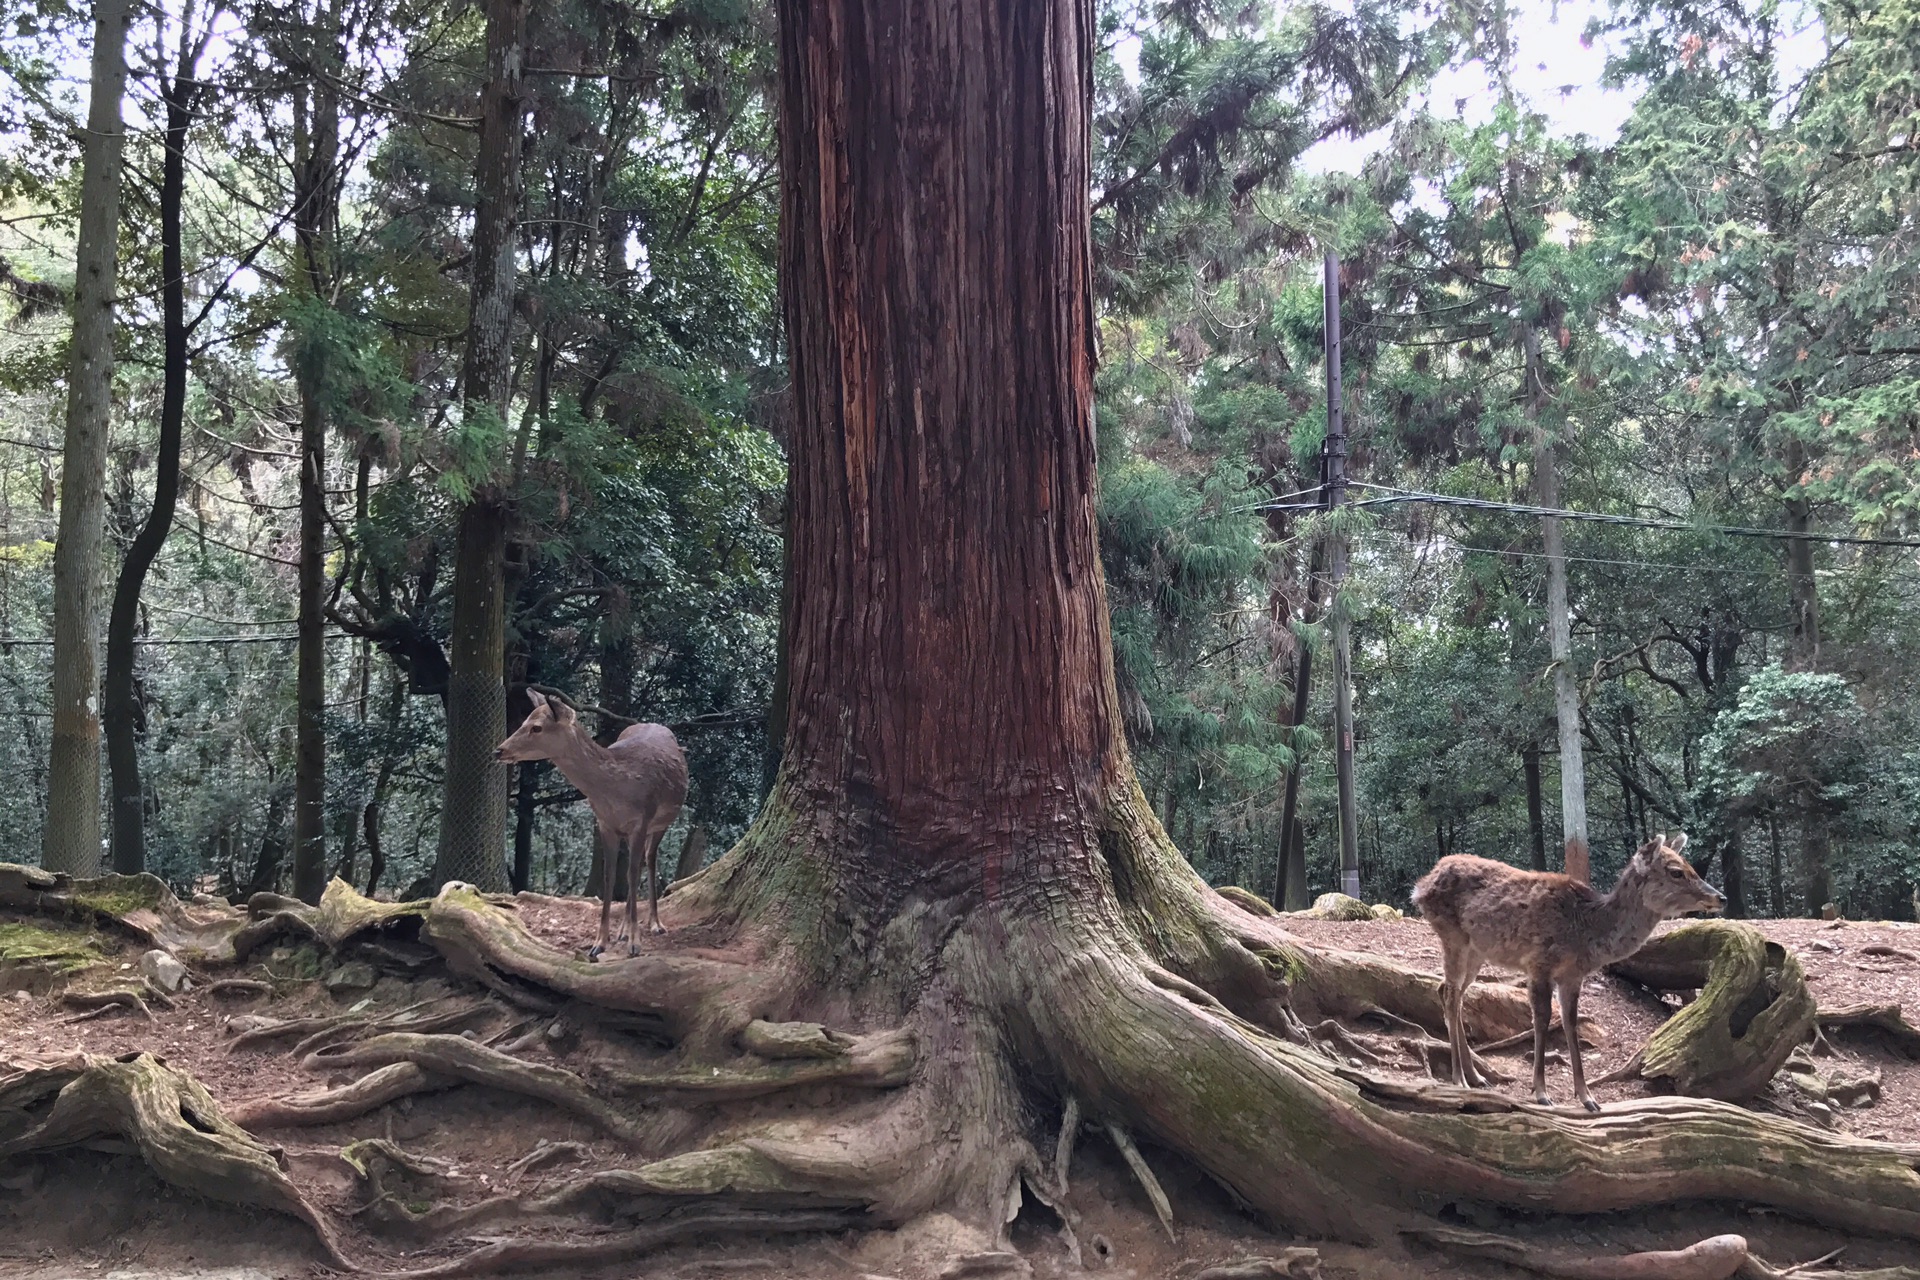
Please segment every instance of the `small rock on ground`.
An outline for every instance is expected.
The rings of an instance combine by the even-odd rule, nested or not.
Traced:
[[[164,950],[154,949],[144,953],[139,960],[139,972],[158,989],[168,994],[173,994],[181,991],[187,982],[188,972],[182,963]]]
[[[378,982],[378,975],[371,964],[364,961],[352,961],[338,966],[327,975],[325,984],[329,991],[338,994],[356,993],[371,990]]]

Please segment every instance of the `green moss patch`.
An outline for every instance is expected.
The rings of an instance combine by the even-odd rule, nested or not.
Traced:
[[[78,931],[49,929],[42,925],[0,920],[0,965],[29,964],[51,967],[63,972],[77,970],[104,958],[95,939]]]

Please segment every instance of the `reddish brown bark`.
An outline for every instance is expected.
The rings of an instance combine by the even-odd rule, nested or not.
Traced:
[[[782,6],[783,281],[793,363],[791,708],[782,773],[792,800],[843,816],[885,860],[887,878],[1018,875],[1037,850],[1079,848],[1104,789],[1124,768],[1095,535],[1089,220],[1090,5],[1078,0],[949,6],[880,0],[787,0]]]

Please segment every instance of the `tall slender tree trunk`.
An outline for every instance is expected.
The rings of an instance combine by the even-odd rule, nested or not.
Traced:
[[[1311,698],[1312,648],[1306,635],[1296,636],[1296,664],[1293,683],[1292,719],[1290,723],[1292,754],[1283,790],[1280,849],[1277,863],[1273,901],[1287,910],[1304,910],[1310,906],[1303,829],[1298,813],[1299,787],[1304,765],[1304,750],[1298,730],[1306,722]],[[1306,595],[1300,613],[1301,624],[1309,624],[1319,615],[1318,588],[1326,539],[1317,539],[1309,558]]]
[[[1584,882],[1591,878],[1579,695],[1571,662],[1571,630],[1562,524],[1558,517],[1543,517],[1543,538],[1548,579],[1546,605],[1559,749],[1564,873]],[[1546,394],[1538,331],[1529,323],[1524,330],[1525,405],[1533,436],[1535,485],[1539,506],[1557,509],[1560,501],[1557,449],[1539,413]]]
[[[1348,552],[1345,531],[1336,523],[1329,531],[1329,627],[1332,656],[1333,711],[1341,891],[1356,898],[1361,894],[1358,854],[1358,825],[1354,765],[1354,736],[1348,603],[1343,594]],[[1324,304],[1328,434],[1324,445],[1328,484],[1322,500],[1336,513],[1345,504],[1347,447],[1342,376],[1342,317],[1340,264],[1336,254],[1328,252],[1324,264]]]
[[[1792,612],[1789,645],[1790,666],[1796,671],[1815,671],[1819,666],[1820,630],[1817,583],[1811,538],[1812,506],[1798,486],[1808,464],[1803,445],[1796,439],[1787,445],[1786,467],[1790,494],[1785,503],[1788,533],[1797,535],[1786,540],[1786,555]],[[1831,897],[1829,866],[1831,836],[1828,817],[1813,794],[1803,796],[1800,829],[1800,857],[1804,895],[1803,905],[1807,916],[1818,916]]]
[[[143,584],[170,533],[179,494],[181,449],[190,358],[184,291],[183,218],[186,144],[201,90],[195,73],[205,40],[197,42],[189,24],[182,23],[178,64],[162,85],[165,119],[159,205],[161,218],[163,374],[154,499],[148,518],[129,546],[118,577],[108,627],[103,718],[111,777],[112,850],[114,870],[127,875],[145,871],[144,800],[137,746],[144,719],[135,676],[135,633]]]
[[[1274,898],[1286,910],[1302,910],[1310,906],[1303,832],[1298,813],[1299,786],[1304,764],[1304,751],[1298,729],[1303,723],[1310,707],[1311,649],[1303,637],[1299,645],[1294,676],[1293,705],[1293,758],[1288,769],[1284,786],[1281,825],[1281,839]]]
[[[611,745],[634,717],[633,684],[636,672],[630,601],[623,591],[609,598],[602,622],[599,652],[601,706],[612,714],[604,718],[596,729],[596,740],[602,745]],[[605,859],[616,857],[614,894],[617,898],[625,896],[631,858],[628,853],[616,847],[611,849],[600,837],[596,823],[586,886],[588,893],[599,894],[604,884]]]
[[[1742,823],[1735,821],[1730,824],[1723,843],[1722,887],[1727,899],[1726,914],[1733,919],[1746,918],[1749,913],[1745,885],[1745,862]]]
[[[52,732],[42,862],[47,869],[85,876],[98,872],[101,846],[101,744],[99,658],[107,458],[111,420],[117,245],[124,132],[122,108],[126,75],[125,44],[133,9],[129,0],[100,0],[96,3],[88,130],[84,143],[66,429],[54,565]]]
[[[1769,873],[1769,888],[1773,914],[1777,917],[1786,917],[1789,913],[1785,894],[1782,843],[1777,814],[1769,814],[1768,821],[1770,848]]]
[[[385,801],[399,761],[397,742],[408,691],[405,678],[397,670],[390,673],[391,685],[382,754],[372,794],[361,815],[363,837],[369,852],[369,868],[366,893],[370,898],[376,893],[385,869],[382,823]]]
[[[293,865],[293,893],[302,900],[317,904],[325,886],[326,704],[325,606],[327,382],[328,356],[323,335],[305,335],[295,365],[300,401],[300,524]],[[340,63],[340,0],[322,0],[317,21],[303,33],[310,75],[295,95],[294,223],[300,270],[314,309],[332,306],[336,270],[334,249],[339,197],[339,101],[335,84]]]
[[[456,879],[496,892],[508,884],[504,850],[508,788],[507,769],[494,760],[494,749],[504,737],[505,555],[512,516],[511,499],[495,478],[479,483],[459,519],[454,577],[447,721],[447,747],[441,831],[433,877],[436,884]],[[486,85],[483,93],[472,260],[472,298],[463,381],[465,414],[490,418],[504,429],[509,408],[516,271],[515,253],[521,188],[523,88],[528,0],[488,0],[486,8]]]
[[[1521,751],[1529,821],[1530,848],[1532,869],[1543,872],[1549,869],[1546,851],[1540,760],[1540,750],[1537,744],[1529,743]]]
[[[243,899],[258,893],[278,891],[281,869],[285,851],[284,817],[287,800],[285,792],[276,787],[270,798],[254,866],[248,882],[242,890]]]
[[[498,496],[471,501],[460,515],[453,583],[454,614],[449,646],[451,665],[447,703],[447,752],[439,850],[432,878],[437,884],[458,879],[495,892],[506,888],[505,846],[508,773],[494,758],[495,747],[505,738],[504,647],[504,567],[509,515]]]
[[[528,761],[519,765],[515,791],[515,823],[512,864],[509,878],[512,891],[523,892],[530,887],[540,771],[539,763]]]

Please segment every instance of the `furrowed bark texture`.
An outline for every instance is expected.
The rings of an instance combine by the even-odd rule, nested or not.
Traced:
[[[512,513],[509,498],[492,479],[481,480],[460,518],[457,539],[447,712],[447,752],[441,834],[434,874],[437,883],[458,879],[495,892],[506,887],[505,841],[508,789],[507,769],[493,760],[493,750],[505,736],[505,554]],[[463,375],[465,414],[486,420],[504,436],[511,385],[512,341],[516,279],[515,242],[521,183],[524,62],[528,6],[526,0],[489,0],[487,7],[487,85],[483,94],[474,237],[471,315]]]
[[[847,875],[839,886],[867,898],[919,879],[968,880],[986,895],[1030,880],[1054,850],[1080,849],[1103,789],[1125,762],[1117,742],[1106,614],[1095,547],[1092,324],[1088,246],[1090,10],[1077,0],[935,8],[883,0],[782,3],[783,282],[794,375],[792,612],[788,661],[790,713],[782,773],[786,804],[836,814],[882,861],[879,876]]]
[[[96,4],[88,129],[84,143],[69,372],[69,389],[54,570],[52,743],[42,861],[46,869],[87,876],[99,869],[101,744],[99,659],[107,451],[110,437],[117,247],[124,130],[121,111],[126,77],[125,44],[133,6],[126,0],[103,0]]]

